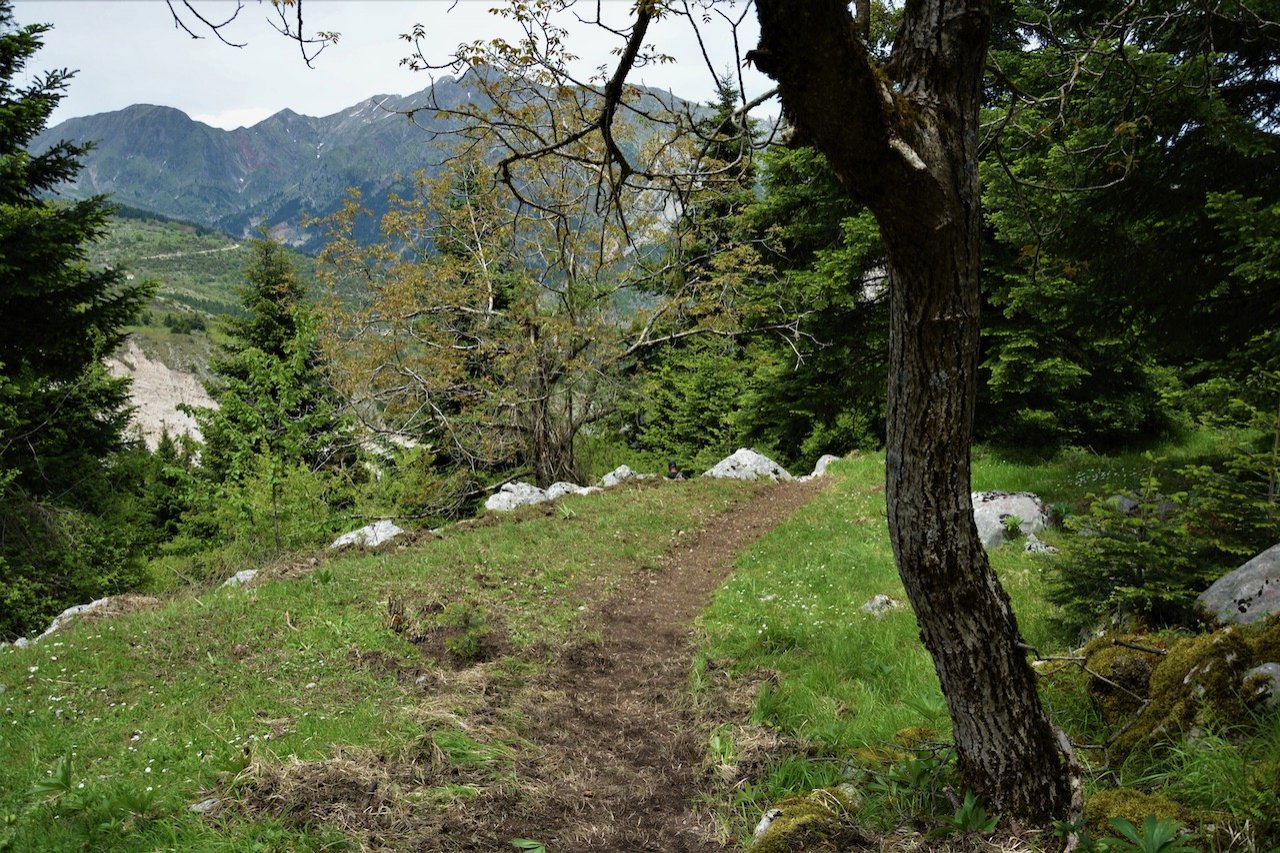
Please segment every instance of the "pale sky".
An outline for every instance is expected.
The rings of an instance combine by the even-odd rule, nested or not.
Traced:
[[[243,0],[244,8],[226,32],[230,40],[249,43],[243,48],[228,47],[212,36],[196,41],[176,27],[164,0],[14,0],[16,22],[54,24],[28,71],[70,68],[79,71],[49,126],[72,117],[117,110],[138,102],[176,107],[199,121],[228,129],[252,124],[286,107],[306,115],[327,116],[377,94],[406,95],[430,86],[431,77],[399,66],[411,47],[397,37],[418,22],[426,27],[433,55],[444,58],[460,43],[513,32],[488,11],[502,0],[304,0],[306,29],[338,31],[342,37],[307,69],[296,46],[273,31],[267,21],[273,13],[268,0]],[[635,72],[631,81],[670,90],[685,98],[702,101],[712,98],[714,81],[686,19],[666,19],[650,27],[650,41],[680,61]],[[754,9],[721,0],[703,34],[712,66],[722,74],[733,62],[732,34],[720,18],[720,11],[735,19],[745,14],[747,25],[738,35],[742,53],[756,44]],[[618,43],[596,29],[571,28],[570,48],[581,57],[582,74],[614,59],[607,51]],[[236,0],[202,0],[195,6],[206,18],[222,20],[236,9]],[[633,0],[604,0],[604,15],[624,24]],[[747,96],[753,97],[773,85],[761,75],[747,70]],[[581,2],[579,14],[594,15],[596,2]]]

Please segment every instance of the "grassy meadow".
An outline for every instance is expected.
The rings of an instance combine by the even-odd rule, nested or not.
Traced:
[[[415,769],[382,777],[399,804],[444,814],[457,803],[521,794],[514,760],[526,749],[521,708],[547,662],[581,634],[582,611],[629,573],[659,571],[663,556],[681,536],[765,486],[696,478],[685,483],[651,481],[458,525],[374,552],[295,554],[267,570],[248,588],[188,590],[111,619],[84,619],[28,648],[0,650],[0,850],[335,850],[369,845],[371,836],[346,834],[341,816],[317,824],[278,787],[290,770],[323,761]],[[860,605],[879,593],[903,599],[886,534],[882,456],[865,454],[833,465],[829,489],[740,554],[735,571],[698,620],[699,651],[690,668],[690,693],[707,735],[707,802],[727,843],[744,843],[762,811],[788,793],[862,778],[868,791],[867,818],[889,825],[935,803],[905,801],[942,778],[947,719],[935,677],[907,607],[877,616],[860,612]],[[1143,474],[1144,457],[1104,458],[1076,451],[1049,462],[1016,461],[981,452],[975,459],[974,488],[1032,489],[1064,512],[1077,511],[1087,493]],[[1192,775],[1153,781],[1151,765],[1128,772],[1128,783],[1246,789],[1199,798],[1228,813],[1246,797],[1255,808],[1276,800],[1239,781],[1238,763],[1280,757],[1280,725],[1270,723],[1257,747],[1227,744],[1213,753],[1182,755],[1199,769]],[[1029,642],[1046,653],[1065,651],[1045,598],[1047,561],[1007,545],[992,554]],[[1047,684],[1049,706],[1080,737],[1095,723],[1078,678]],[[206,798],[219,801],[209,816],[190,810]]]

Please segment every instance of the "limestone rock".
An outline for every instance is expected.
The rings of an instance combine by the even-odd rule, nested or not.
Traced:
[[[1050,511],[1037,495],[1026,492],[1012,493],[1001,491],[975,492],[971,494],[974,516],[980,539],[985,549],[990,550],[1002,544],[1007,539],[1006,520],[1012,517],[1019,518],[1019,530],[1022,535],[1028,535],[1046,528],[1051,518]]]
[[[504,484],[498,492],[488,498],[485,503],[486,510],[505,512],[514,510],[520,507],[541,503],[548,500],[547,492],[533,485],[527,483],[517,482]]]
[[[741,448],[704,473],[704,476],[717,478],[746,479],[770,478],[776,481],[792,481],[793,476],[774,461],[752,449]]]
[[[1246,624],[1258,621],[1280,610],[1280,543],[1256,556],[1238,568],[1220,578],[1199,596],[1197,602],[1204,611],[1224,622]]]
[[[599,484],[601,488],[610,488],[628,480],[637,478],[641,476],[628,466],[624,464],[611,471],[602,477]]]
[[[238,572],[224,581],[220,587],[236,587],[245,585],[256,577],[257,569],[247,569]]]
[[[1023,550],[1027,553],[1040,554],[1057,554],[1059,549],[1040,540],[1033,532],[1027,535]]]
[[[592,494],[600,489],[596,487],[584,487],[568,482],[555,482],[546,491],[547,499],[553,501],[569,494],[581,495]]]
[[[402,529],[388,519],[382,519],[371,524],[354,531],[349,532],[337,538],[331,545],[330,549],[337,549],[353,545],[360,545],[366,547],[376,547],[403,533]]]
[[[60,630],[77,616],[95,612],[105,616],[110,616],[158,604],[158,600],[151,597],[127,593],[121,595],[104,597],[88,603],[67,608],[55,617],[45,631],[34,637],[19,637],[13,643],[14,647],[23,648]]]
[[[814,469],[810,476],[815,477],[824,476],[830,464],[834,462],[839,461],[840,457],[830,454],[825,454],[818,459]]]

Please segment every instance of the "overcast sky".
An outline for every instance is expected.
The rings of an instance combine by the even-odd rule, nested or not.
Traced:
[[[421,22],[426,28],[432,53],[443,58],[459,43],[511,33],[489,10],[498,0],[304,0],[305,28],[340,32],[342,37],[307,69],[295,45],[273,32],[267,20],[273,13],[268,1],[248,0],[226,35],[247,47],[231,48],[210,37],[196,41],[177,28],[163,0],[14,0],[14,14],[19,24],[48,23],[55,25],[28,71],[69,68],[79,72],[49,126],[71,117],[116,110],[140,102],[175,107],[201,121],[228,129],[252,124],[286,107],[306,115],[327,116],[376,94],[409,94],[427,87],[432,80],[426,73],[409,71],[398,64],[410,47],[397,36]],[[704,101],[712,98],[713,82],[686,19],[667,19],[652,26],[649,39],[679,62],[640,71],[632,81],[669,89],[682,97]],[[614,60],[607,51],[617,43],[596,30],[579,30],[587,37],[570,38],[570,48],[581,57],[583,73]],[[730,34],[722,25],[703,33],[713,67],[722,72],[734,61]],[[742,52],[755,45],[754,11],[739,2],[718,7],[738,18],[745,10],[748,29],[739,35]],[[236,9],[236,0],[202,0],[195,7],[208,18],[221,20]],[[604,12],[623,22],[633,6],[632,0],[605,0]],[[747,85],[749,98],[769,88],[769,80],[751,73]],[[595,2],[583,2],[581,12],[594,14]],[[714,13],[712,26],[722,23]]]

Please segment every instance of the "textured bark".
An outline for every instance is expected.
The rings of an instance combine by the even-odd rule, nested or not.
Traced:
[[[851,196],[875,213],[888,249],[892,294],[887,446],[887,492],[889,523],[897,565],[948,704],[962,773],[967,785],[1003,814],[1040,823],[1066,816],[1071,802],[1067,763],[1042,706],[1007,596],[991,570],[973,522],[970,498],[970,450],[977,370],[979,291],[980,196],[977,174],[977,128],[981,78],[989,32],[989,4],[983,0],[923,0],[909,3],[889,61],[881,68],[868,54],[845,1],[757,0],[762,42],[749,57],[778,82],[784,108],[802,141],[821,149]]]

